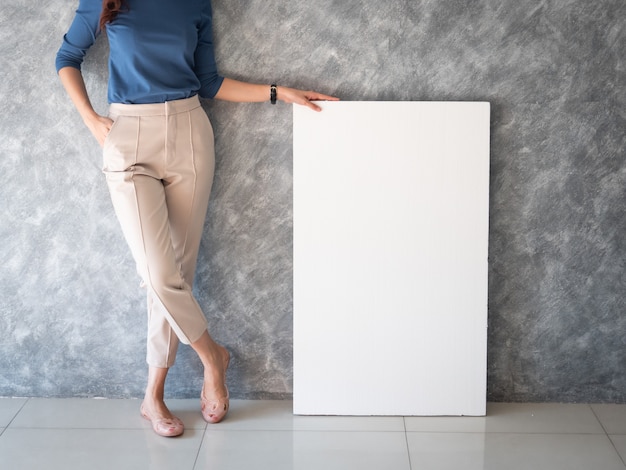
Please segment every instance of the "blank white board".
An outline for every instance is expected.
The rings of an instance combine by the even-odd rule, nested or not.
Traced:
[[[299,106],[293,108],[294,174],[294,414],[314,415],[484,415],[486,411],[486,377],[490,104],[482,102],[323,102],[321,114]]]

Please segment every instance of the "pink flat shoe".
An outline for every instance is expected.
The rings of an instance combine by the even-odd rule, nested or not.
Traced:
[[[229,393],[226,387],[226,397],[215,400],[209,400],[204,395],[204,386],[201,393],[201,409],[203,417],[207,422],[214,424],[220,422],[227,414],[229,407]]]
[[[142,417],[151,422],[153,430],[157,435],[165,437],[175,437],[184,433],[184,424],[178,417],[170,418],[159,418],[153,419],[147,412],[144,407],[143,402],[140,408],[140,410]]]

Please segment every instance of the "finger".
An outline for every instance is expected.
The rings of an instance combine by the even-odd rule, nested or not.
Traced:
[[[340,98],[327,95],[322,95],[317,99],[328,101],[339,101],[340,99]]]
[[[301,102],[302,105],[306,106],[311,109],[315,111],[321,111],[321,108],[316,104],[309,100],[305,100],[302,104]]]
[[[311,94],[310,99],[318,100],[335,101],[339,101],[339,98],[328,95],[318,93],[315,93]]]

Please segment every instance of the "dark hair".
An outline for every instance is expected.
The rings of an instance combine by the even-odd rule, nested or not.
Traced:
[[[102,11],[100,17],[99,25],[100,29],[104,31],[107,24],[112,22],[117,16],[122,9],[122,8],[126,6],[126,0],[103,0],[102,5]]]

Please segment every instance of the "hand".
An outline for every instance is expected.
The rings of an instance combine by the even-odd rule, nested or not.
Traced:
[[[322,94],[312,91],[306,91],[280,86],[277,89],[277,98],[286,103],[293,103],[309,107],[309,108],[318,112],[322,109],[311,100],[315,100],[338,101],[338,98]]]
[[[97,140],[101,147],[103,147],[104,142],[113,124],[113,122],[110,118],[96,114],[92,115],[92,116],[85,120],[85,124]]]

